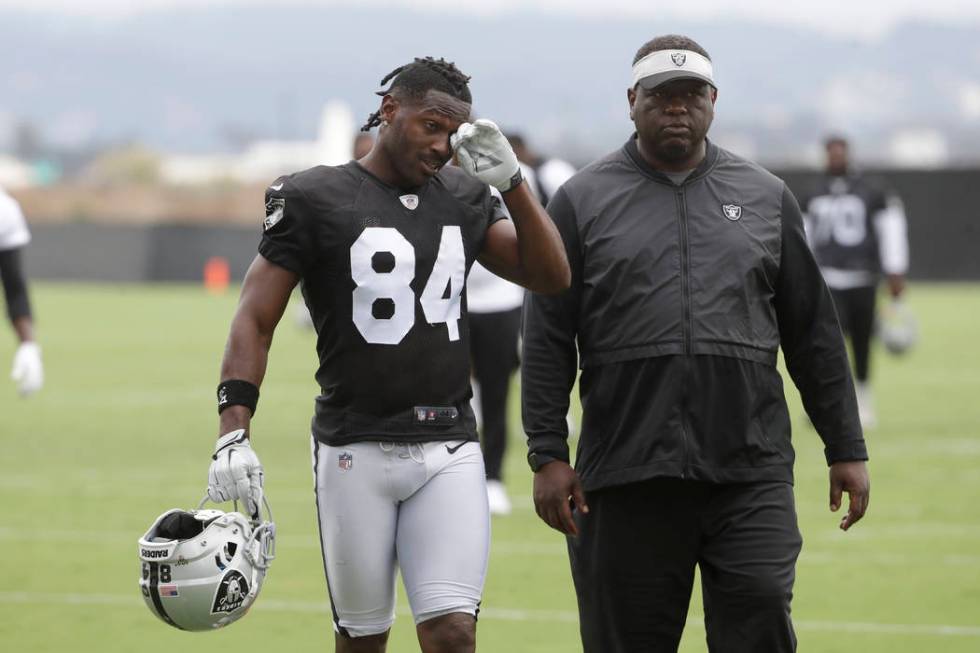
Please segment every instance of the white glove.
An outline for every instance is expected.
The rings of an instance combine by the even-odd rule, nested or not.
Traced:
[[[14,357],[11,378],[17,383],[20,394],[25,397],[30,395],[41,389],[43,385],[43,368],[41,358],[41,350],[38,344],[34,342],[24,342],[19,346]]]
[[[450,143],[455,153],[460,168],[483,183],[493,186],[503,193],[512,189],[521,183],[522,177],[517,158],[511,146],[496,124],[489,120],[480,119],[472,123],[462,123],[455,133],[450,136]]]
[[[211,501],[218,503],[235,500],[242,502],[253,520],[258,517],[263,495],[263,469],[245,434],[245,429],[239,429],[223,435],[217,441],[208,476],[208,496]]]

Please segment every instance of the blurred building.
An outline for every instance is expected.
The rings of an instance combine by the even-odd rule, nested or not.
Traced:
[[[950,150],[947,138],[940,130],[932,128],[919,128],[899,130],[893,134],[888,145],[888,152],[890,161],[894,167],[903,168],[941,168],[950,165]]]
[[[310,141],[261,140],[251,143],[241,154],[225,155],[171,155],[163,157],[160,167],[160,178],[163,183],[185,185],[203,185],[226,181],[245,183],[273,181],[278,176],[319,165],[335,165],[347,162],[351,157],[355,126],[353,114],[348,104],[341,101],[330,101],[322,109],[317,139]]]
[[[0,187],[8,189],[13,189],[26,188],[34,185],[35,176],[33,167],[12,156],[4,155],[0,154]]]

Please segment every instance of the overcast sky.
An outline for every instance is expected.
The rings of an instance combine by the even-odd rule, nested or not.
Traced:
[[[214,6],[262,6],[277,12],[288,11],[287,4],[378,6],[396,6],[420,10],[483,14],[533,10],[540,13],[600,15],[605,17],[624,16],[672,16],[692,20],[742,17],[800,26],[807,25],[826,32],[872,38],[899,22],[907,20],[927,20],[948,23],[967,21],[980,23],[980,2],[973,0],[746,0],[738,2],[722,0],[679,0],[655,3],[648,0],[537,0],[531,4],[524,0],[289,0],[273,4],[265,0],[84,0],[0,0],[0,8],[16,8],[113,18],[151,9]]]

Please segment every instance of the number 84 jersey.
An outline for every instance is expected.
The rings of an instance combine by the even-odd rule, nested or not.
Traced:
[[[469,404],[469,350],[466,314],[465,278],[482,248],[488,226],[507,215],[489,188],[449,165],[420,188],[406,190],[388,186],[354,161],[336,167],[320,166],[279,179],[267,189],[265,229],[258,251],[264,258],[300,276],[303,295],[316,329],[319,367],[315,376],[321,389],[312,428],[318,440],[334,446],[362,440],[404,440],[415,441],[476,439],[475,424]]]

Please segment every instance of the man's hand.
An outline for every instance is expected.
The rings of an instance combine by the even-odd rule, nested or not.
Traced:
[[[218,503],[235,500],[242,501],[251,519],[257,519],[263,495],[263,469],[245,433],[245,429],[239,429],[222,435],[217,441],[208,477],[208,496],[211,501]]]
[[[521,183],[522,179],[517,158],[511,146],[496,124],[489,120],[480,119],[472,123],[463,123],[450,138],[450,143],[456,156],[460,168],[483,183],[493,186],[503,193],[511,190]]]
[[[894,299],[900,298],[904,292],[906,284],[904,275],[896,274],[889,274],[887,277],[887,283],[891,297]]]
[[[588,514],[588,509],[578,476],[574,470],[568,463],[559,460],[546,463],[534,474],[533,495],[536,512],[543,521],[553,528],[567,535],[577,536],[578,531],[572,517],[571,506],[574,502],[575,509]]]
[[[830,484],[830,509],[835,512],[841,507],[842,493],[847,492],[849,496],[849,507],[847,513],[841,520],[840,528],[845,531],[864,516],[868,506],[870,497],[870,481],[866,463],[862,461],[852,461],[848,462],[838,462],[831,465],[829,470]]]
[[[11,374],[11,378],[17,383],[20,394],[25,397],[30,395],[41,389],[43,385],[43,370],[40,347],[34,342],[28,341],[22,343],[16,351]]]

